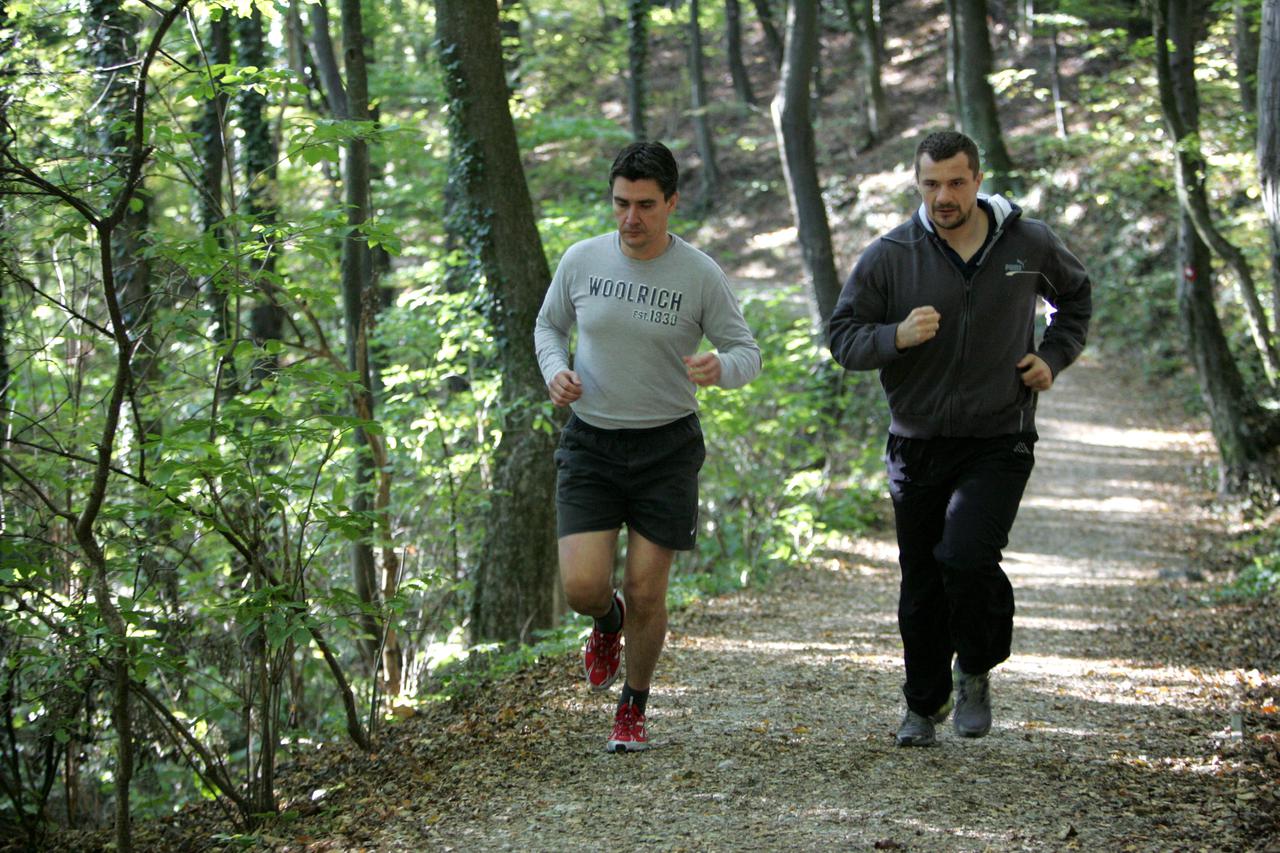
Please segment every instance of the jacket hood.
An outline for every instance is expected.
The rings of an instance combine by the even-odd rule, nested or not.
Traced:
[[[995,218],[996,232],[1001,231],[1007,222],[1011,222],[1021,215],[1021,208],[1001,195],[978,193],[977,200],[986,204],[993,212]],[[922,202],[916,213],[916,218],[920,225],[929,233],[936,234],[929,218],[925,204]]]

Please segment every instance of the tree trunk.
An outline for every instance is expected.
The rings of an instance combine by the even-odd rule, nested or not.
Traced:
[[[865,98],[867,114],[869,144],[877,143],[887,130],[888,118],[888,106],[883,87],[881,73],[884,62],[883,38],[879,10],[879,0],[862,0],[857,6],[861,16],[861,25],[859,34],[860,50],[864,75]]]
[[[875,145],[885,131],[888,118],[888,109],[882,83],[881,69],[883,62],[882,37],[878,11],[878,0],[844,0],[844,7],[852,32],[857,43],[862,73],[863,102],[867,125],[867,146]]]
[[[126,851],[131,848],[130,794],[134,768],[133,721],[129,690],[131,657],[127,626],[114,599],[107,560],[94,528],[106,491],[126,395],[136,380],[133,361],[134,344],[130,339],[145,324],[149,305],[149,267],[142,253],[148,219],[145,201],[140,207],[124,206],[117,222],[99,224],[98,232],[102,279],[116,350],[116,375],[107,406],[106,418],[94,476],[84,510],[75,522],[76,539],[91,569],[92,588],[106,631],[106,669],[110,676],[112,725],[119,740],[114,778],[116,789],[116,847]],[[99,100],[103,118],[99,141],[106,162],[121,181],[122,193],[131,194],[133,149],[125,128],[130,128],[140,93],[136,90],[137,80],[126,71],[136,57],[137,18],[123,10],[119,0],[91,0],[86,12],[93,25],[89,40],[94,65],[106,87]],[[145,337],[139,341],[144,366],[148,347]]]
[[[964,111],[959,75],[960,60],[959,40],[955,24],[959,16],[957,5],[958,0],[944,0],[949,20],[952,25],[947,27],[945,35],[945,45],[947,62],[946,69],[946,81],[952,113],[956,122],[961,122]]]
[[[628,51],[629,65],[628,88],[628,106],[633,140],[642,141],[647,139],[645,108],[646,92],[646,69],[648,50],[648,30],[649,0],[628,0]]]
[[[11,380],[11,370],[8,355],[8,299],[10,281],[8,273],[8,263],[9,249],[7,245],[8,224],[4,207],[0,204],[0,456],[8,457],[11,434],[11,423],[9,417],[9,391]],[[9,127],[7,108],[10,102],[9,80],[11,75],[7,67],[0,67],[0,127]],[[0,537],[7,535],[7,469],[0,467]],[[9,18],[6,0],[0,0],[0,31],[8,30]],[[1,134],[0,139],[0,162],[4,161],[11,139],[8,134]],[[0,43],[0,50],[9,50],[13,42],[13,35],[5,43]]]
[[[1272,314],[1280,324],[1280,0],[1263,0],[1260,58],[1258,68],[1258,121],[1256,153],[1263,205],[1269,225],[1271,249],[1272,295]]]
[[[226,248],[227,236],[222,222],[224,218],[223,189],[227,152],[225,133],[228,97],[225,93],[219,93],[205,102],[197,127],[201,143],[199,198],[198,206],[200,224],[205,233],[213,235],[222,248]],[[212,339],[218,344],[236,336],[224,281],[212,274],[206,284],[208,301],[213,313]],[[212,65],[228,65],[231,57],[230,33],[226,17],[210,23],[209,44],[205,61]],[[225,369],[233,368],[235,362],[223,355],[219,360]]]
[[[1181,218],[1179,236],[1180,255],[1179,308],[1222,462],[1219,489],[1226,494],[1245,494],[1257,488],[1273,491],[1280,486],[1280,458],[1276,458],[1280,437],[1280,420],[1266,415],[1246,387],[1217,315],[1211,260],[1201,229],[1196,225],[1186,198],[1196,191],[1185,184],[1203,180],[1203,164],[1198,162],[1198,147],[1181,144],[1189,137],[1194,138],[1199,126],[1199,104],[1190,52],[1203,8],[1194,8],[1189,0],[1160,0],[1153,9],[1157,68],[1162,108],[1176,154]],[[1170,40],[1175,46],[1174,56],[1169,55]]]
[[[1162,108],[1170,135],[1174,143],[1179,203],[1190,217],[1202,239],[1229,265],[1235,274],[1253,343],[1261,355],[1267,378],[1273,387],[1280,381],[1280,351],[1272,334],[1256,288],[1247,258],[1218,231],[1214,223],[1205,184],[1207,164],[1200,153],[1198,92],[1195,77],[1194,50],[1206,27],[1204,0],[1162,0],[1154,6],[1157,70]]]
[[[1051,81],[1051,92],[1054,104],[1055,124],[1059,139],[1065,139],[1068,135],[1066,125],[1062,92],[1061,66],[1059,48],[1059,34],[1057,21],[1053,20],[1049,25],[1049,58]]]
[[[1251,0],[1234,0],[1235,50],[1237,80],[1243,109],[1248,113],[1254,113],[1257,108],[1257,89],[1263,79],[1259,69],[1260,35],[1256,13],[1257,5]]]
[[[247,216],[262,229],[260,257],[251,260],[250,276],[259,295],[250,314],[249,333],[258,348],[283,338],[284,312],[277,299],[274,281],[276,246],[272,233],[277,219],[276,164],[279,152],[267,116],[267,96],[251,89],[242,89],[237,96],[238,117],[242,133],[241,156]],[[284,672],[276,667],[264,632],[259,626],[246,640],[252,662],[246,677],[249,746],[246,750],[249,800],[255,814],[273,813],[276,809],[274,777],[278,734],[278,700]],[[239,64],[263,68],[271,67],[272,59],[268,57],[261,13],[255,6],[250,16],[235,19]],[[255,507],[245,507],[254,516],[255,547],[262,552],[262,561],[270,566],[283,549],[269,539],[278,536],[266,514]],[[257,355],[249,378],[255,386],[268,381],[278,370],[278,356],[263,351]],[[267,582],[262,573],[249,565],[245,566],[255,589],[262,590]],[[263,451],[257,462],[265,471],[274,464],[274,451]]]
[[[1269,419],[1246,388],[1242,375],[1233,357],[1217,313],[1210,252],[1185,211],[1180,214],[1178,298],[1179,311],[1190,353],[1201,387],[1201,396],[1209,413],[1212,432],[1220,454],[1219,491],[1225,495],[1243,496],[1255,492],[1280,490],[1280,427],[1273,416]]]
[[[476,569],[471,628],[474,640],[518,641],[527,639],[531,630],[549,627],[555,620],[557,557],[555,540],[553,439],[550,431],[534,423],[545,408],[545,390],[531,342],[534,322],[551,275],[536,227],[512,120],[501,79],[496,4],[461,0],[436,0],[438,35],[448,94],[451,142],[455,154],[454,175],[473,215],[469,248],[480,259],[490,293],[490,319],[497,344],[502,378],[500,440],[493,459],[494,481],[484,543]]]
[[[9,391],[11,379],[11,370],[8,355],[8,303],[10,280],[7,272],[9,249],[6,244],[8,232],[5,211],[0,205],[0,455],[7,457],[10,451],[11,425],[9,414]],[[0,537],[6,536],[8,518],[6,497],[8,493],[6,469],[0,466]],[[0,89],[0,125],[5,124],[4,105],[8,93]],[[0,26],[4,26],[6,17],[3,0],[0,0]],[[5,143],[0,143],[1,151]]]
[[[247,213],[254,222],[263,227],[263,233],[269,235],[276,221],[276,167],[278,149],[266,116],[266,95],[246,87],[239,93],[237,106],[242,134],[242,167]],[[284,310],[279,304],[271,280],[275,267],[276,252],[273,237],[265,236],[266,247],[261,259],[254,261],[252,272],[259,292],[258,302],[251,314],[250,332],[259,345],[268,340],[280,340],[283,334]],[[251,16],[235,19],[240,63],[261,68],[270,67],[272,60],[267,57],[261,13],[255,8]],[[273,372],[276,365],[275,358],[265,358],[256,365],[253,379],[258,380]]]
[[[784,47],[783,38],[775,23],[771,6],[771,0],[752,0],[753,7],[764,34],[767,51],[772,60],[775,67],[781,68],[784,56]]]
[[[814,302],[820,323],[825,326],[838,298],[840,286],[836,273],[829,226],[816,166],[816,146],[810,114],[810,76],[818,40],[817,0],[791,0],[787,18],[785,53],[779,90],[772,103],[772,113],[793,212],[807,272],[812,282]]]
[[[754,106],[756,101],[743,57],[742,44],[740,0],[725,0],[726,18],[726,31],[728,62],[735,92],[739,101],[749,106]]]
[[[500,0],[500,30],[503,49],[504,65],[508,87],[508,97],[512,94],[521,74],[522,52],[519,19],[520,14],[519,7],[523,0]]]
[[[1014,190],[1013,165],[1004,142],[990,77],[993,72],[993,58],[987,22],[987,0],[954,0],[952,27],[955,32],[957,55],[957,87],[961,109],[961,122],[963,130],[976,141],[983,154],[984,171],[988,192],[1007,193]]]
[[[1015,45],[1019,56],[1023,55],[1033,44],[1034,30],[1035,8],[1034,0],[1015,0],[1017,12],[1015,30]]]
[[[369,339],[376,325],[380,301],[373,271],[373,260],[366,236],[358,230],[370,217],[372,172],[368,142],[362,137],[354,137],[347,144],[345,185],[349,232],[343,244],[342,276],[346,321],[348,369],[356,372],[358,384],[354,402],[355,416],[372,421],[377,415],[374,392],[376,371]],[[382,546],[383,564],[380,584],[372,542],[355,542],[353,562],[358,571],[369,571],[369,602],[381,606],[395,594],[399,578],[398,556],[393,546],[388,519],[390,492],[390,473],[386,442],[360,426],[355,431],[358,463],[355,507],[357,512],[374,511],[376,520],[373,536]],[[370,122],[366,44],[360,0],[341,0],[349,121]],[[398,638],[390,624],[379,624],[373,654],[382,673],[382,685],[393,695],[398,694],[401,679]]]
[[[720,181],[719,169],[717,163],[713,135],[707,113],[709,106],[707,98],[703,61],[702,34],[699,18],[699,0],[689,0],[690,18],[690,44],[689,51],[692,109],[695,134],[702,167],[702,183],[698,207],[705,211],[712,206]]]

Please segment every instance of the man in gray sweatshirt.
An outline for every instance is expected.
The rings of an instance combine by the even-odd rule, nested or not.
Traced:
[[[741,387],[760,373],[760,352],[721,269],[711,259],[666,229],[677,203],[678,169],[672,153],[658,141],[628,145],[616,158],[608,177],[617,230],[573,245],[563,256],[540,309],[534,336],[538,360],[552,402],[573,408],[556,453],[559,560],[568,605],[596,620],[584,651],[584,673],[592,689],[607,690],[619,671],[623,636],[626,644],[626,675],[607,751],[630,752],[648,748],[645,713],[650,686],[667,630],[666,593],[674,552],[694,547],[698,512],[697,477],[705,455],[695,390],[699,386]],[[623,524],[629,529],[621,596],[612,586],[615,547]],[[576,354],[570,355],[570,332],[577,326]],[[697,352],[704,336],[717,351]]]
[[[1021,216],[1021,209],[1001,197],[978,194],[982,179],[976,143],[959,132],[940,132],[927,136],[916,149],[915,174],[923,202],[914,216],[867,247],[843,289],[829,323],[829,345],[835,361],[852,370],[878,369],[891,413],[886,458],[902,571],[898,616],[904,647],[906,713],[896,736],[899,746],[928,746],[936,743],[935,730],[955,706],[954,728],[963,737],[983,737],[992,727],[989,671],[1010,655],[1014,606],[1013,588],[999,563],[1034,461],[1036,401],[1083,349],[1091,310],[1091,283],[1082,265],[1043,222]],[[1055,309],[1040,342],[1036,342],[1035,317],[1042,299]]]

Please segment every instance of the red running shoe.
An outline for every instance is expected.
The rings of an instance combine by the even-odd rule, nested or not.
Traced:
[[[597,691],[607,690],[616,679],[619,669],[621,657],[622,631],[607,634],[594,627],[584,649],[584,670],[591,689]],[[616,590],[614,596],[625,622],[625,608],[622,597]]]
[[[637,710],[634,704],[629,702],[618,708],[612,732],[606,746],[606,751],[610,753],[641,751],[649,748],[645,723],[645,716]]]

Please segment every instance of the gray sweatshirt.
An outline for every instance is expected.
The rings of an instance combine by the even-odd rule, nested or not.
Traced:
[[[674,234],[665,253],[645,262],[624,255],[616,231],[574,244],[562,258],[541,307],[533,336],[543,380],[549,383],[560,371],[574,369],[582,381],[583,394],[571,407],[586,423],[603,429],[646,428],[664,425],[699,410],[693,382],[689,379],[682,358],[696,353],[704,335],[716,348],[723,369],[719,385],[728,389],[743,386],[761,371],[760,351],[723,273],[713,260]],[[570,368],[570,332],[576,323],[578,333],[577,350]]]

